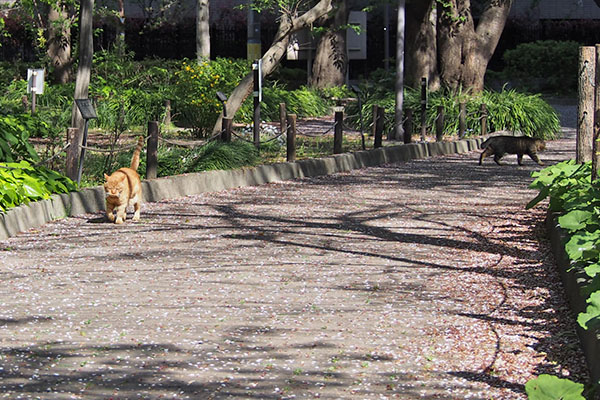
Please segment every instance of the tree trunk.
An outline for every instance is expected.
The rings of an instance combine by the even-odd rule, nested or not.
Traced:
[[[199,63],[203,60],[210,58],[210,39],[209,8],[209,0],[197,0],[196,41],[196,51],[197,59]]]
[[[292,17],[286,14],[282,14],[280,20],[278,30],[271,46],[262,57],[262,77],[268,76],[273,71],[287,51],[290,35],[304,28],[308,28],[319,18],[325,15],[332,10],[332,0],[320,0],[317,4],[308,11],[297,17]],[[234,116],[247,96],[251,93],[253,84],[253,75],[252,71],[246,75],[229,96],[226,106],[228,116]],[[213,132],[215,133],[221,130],[223,113],[221,113],[216,122],[213,128]]]
[[[396,59],[396,71],[395,94],[395,124],[393,132],[393,139],[398,140],[403,137],[404,133],[403,126],[403,108],[404,74],[404,65],[405,43],[405,34],[406,0],[398,0],[397,25],[397,36]]]
[[[490,0],[481,15],[476,28],[471,12],[470,0],[449,0],[443,5],[438,2],[437,21],[437,35],[438,55],[442,84],[447,87],[455,90],[461,87],[479,91],[483,90],[485,73],[488,63],[494,52],[505,25],[513,0]]]
[[[333,18],[327,18],[324,23],[325,31],[321,36],[318,43],[309,85],[314,88],[324,88],[343,85],[345,83],[348,64],[348,58],[346,44],[346,27],[348,20],[348,11],[346,0],[335,0],[335,12]]]
[[[48,45],[47,54],[53,65],[52,78],[55,83],[64,84],[70,80],[72,60],[71,57],[71,42],[70,27],[68,23],[68,14],[64,6],[58,4],[57,7],[51,6],[48,13]]]
[[[420,1],[410,1],[406,6],[405,49],[405,85],[414,88],[419,88],[423,77],[427,77],[429,89],[434,90],[439,89],[440,84],[437,66],[436,25],[436,13],[433,5],[435,0],[424,0]]]
[[[83,99],[88,97],[89,84],[91,74],[93,50],[93,12],[94,0],[82,0],[80,10],[80,27],[79,50],[79,57],[80,57],[75,86],[74,99]],[[84,121],[76,105],[73,103],[72,120],[71,126],[82,130]]]

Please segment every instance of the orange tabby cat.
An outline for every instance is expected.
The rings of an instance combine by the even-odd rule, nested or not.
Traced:
[[[142,189],[140,177],[136,171],[139,165],[140,153],[143,146],[143,137],[140,137],[133,155],[130,168],[123,167],[119,169],[109,176],[104,174],[106,181],[104,186],[106,197],[106,212],[108,220],[117,224],[122,224],[126,218],[126,210],[129,205],[133,205],[135,212],[132,220],[136,221],[140,219],[140,210],[142,194]],[[116,210],[116,221],[112,210]]]

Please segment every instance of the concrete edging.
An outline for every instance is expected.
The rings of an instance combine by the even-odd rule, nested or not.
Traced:
[[[546,227],[551,243],[551,247],[563,284],[571,308],[575,314],[585,311],[587,307],[586,298],[582,293],[582,288],[589,280],[583,271],[569,271],[570,265],[570,261],[565,250],[565,245],[567,241],[567,236],[565,231],[561,229],[558,223],[558,215],[549,212],[546,218]],[[600,333],[583,329],[577,322],[576,328],[586,360],[592,382],[600,382]]]
[[[308,159],[295,162],[287,162],[233,170],[210,171],[166,177],[143,181],[144,202],[152,202],[201,193],[262,184],[279,181],[323,175],[341,172],[389,163],[406,161],[434,156],[458,153],[464,153],[478,149],[483,141],[483,137],[449,142],[413,143],[337,155],[316,159]],[[105,209],[103,188],[100,186],[66,194],[54,195],[49,199],[31,203],[14,208],[0,215],[0,239],[5,239],[27,230],[38,227],[52,220],[88,213],[95,213]]]

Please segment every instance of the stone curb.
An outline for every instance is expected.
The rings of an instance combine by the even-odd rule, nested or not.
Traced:
[[[295,162],[287,162],[233,170],[201,172],[167,177],[143,181],[144,202],[156,202],[162,200],[207,192],[293,179],[324,175],[384,164],[456,153],[464,153],[478,149],[483,141],[483,137],[449,142],[415,143],[342,154],[318,159],[308,159]],[[27,230],[38,227],[52,220],[88,213],[94,213],[104,210],[104,195],[101,185],[66,194],[54,195],[49,199],[14,208],[4,214],[0,214],[0,239],[5,239]]]
[[[570,261],[567,255],[564,247],[567,241],[567,236],[565,231],[561,229],[558,223],[558,215],[549,212],[546,219],[546,227],[551,243],[551,247],[563,284],[567,296],[572,310],[576,315],[585,311],[587,307],[586,298],[582,293],[582,288],[589,280],[583,271],[569,271],[570,265]],[[586,360],[592,382],[600,382],[600,333],[586,330],[581,327],[575,322],[576,328]]]

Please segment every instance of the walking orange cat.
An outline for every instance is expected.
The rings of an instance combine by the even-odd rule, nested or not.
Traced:
[[[109,221],[118,224],[122,224],[126,218],[126,210],[129,205],[133,205],[134,211],[133,221],[138,221],[140,217],[142,194],[142,187],[140,178],[137,172],[139,164],[141,150],[143,146],[143,138],[141,135],[138,140],[137,146],[133,154],[130,167],[120,168],[109,176],[104,173],[105,181],[104,186],[106,198],[106,214]],[[113,212],[116,211],[116,219]]]

